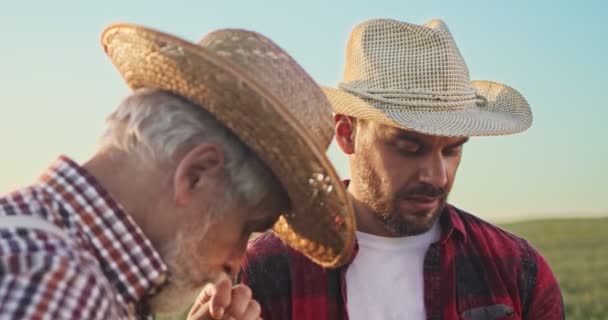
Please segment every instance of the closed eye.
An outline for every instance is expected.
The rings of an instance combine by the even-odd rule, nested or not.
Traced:
[[[400,152],[411,153],[415,153],[421,150],[421,145],[412,141],[400,139],[395,142],[395,146],[398,150]]]
[[[443,154],[447,156],[457,156],[461,154],[463,147],[463,146],[468,140],[468,138],[463,138],[463,139],[459,141],[444,148]]]
[[[461,154],[463,147],[461,146],[456,147],[448,148],[444,149],[443,154],[446,156],[457,156]]]
[[[393,138],[389,140],[391,145],[400,153],[406,155],[415,155],[421,152],[423,148],[424,144],[419,140],[412,136],[406,135],[400,133],[400,134]]]

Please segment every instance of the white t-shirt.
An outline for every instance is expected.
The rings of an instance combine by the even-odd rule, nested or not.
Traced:
[[[430,245],[440,239],[440,226],[436,223],[427,233],[414,236],[398,238],[391,238],[381,237],[357,231],[359,250],[346,275],[347,301],[347,309],[350,320],[389,319],[415,319],[426,319],[424,300],[423,262],[427,251]]]

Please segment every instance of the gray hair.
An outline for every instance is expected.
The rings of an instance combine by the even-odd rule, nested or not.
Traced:
[[[173,163],[180,154],[201,143],[214,143],[223,147],[227,181],[226,196],[231,199],[235,198],[240,204],[250,207],[257,206],[278,182],[266,165],[228,129],[219,122],[207,111],[172,93],[154,89],[140,89],[125,99],[117,109],[108,118],[106,131],[102,139],[102,145],[111,146],[127,152],[134,152],[145,158],[151,158],[160,163]]]

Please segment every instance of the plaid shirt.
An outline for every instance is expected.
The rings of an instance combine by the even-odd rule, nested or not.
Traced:
[[[42,228],[0,227],[0,319],[127,319],[151,317],[142,300],[157,289],[166,279],[166,268],[148,240],[132,219],[111,197],[90,174],[66,157],[61,157],[42,176],[37,184],[10,194],[0,199],[0,220],[5,216],[27,216],[48,222],[66,233],[67,240]]]
[[[447,206],[440,219],[442,230],[441,239],[428,248],[424,263],[424,297],[427,319],[439,320],[474,319],[564,319],[563,302],[558,284],[546,261],[524,240],[451,206]],[[283,243],[271,233],[266,233],[251,242],[242,261],[241,280],[252,289],[254,297],[262,306],[262,317],[267,320],[274,319],[348,319],[346,295],[346,272],[349,264],[338,269],[324,269]],[[369,281],[374,281],[372,274]]]

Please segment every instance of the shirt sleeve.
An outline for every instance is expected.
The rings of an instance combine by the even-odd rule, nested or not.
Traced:
[[[545,259],[539,254],[537,252],[537,272],[535,285],[531,297],[530,307],[527,314],[524,315],[524,319],[535,320],[560,320],[565,319],[563,300],[558,282]]]
[[[0,255],[0,319],[118,319],[118,311],[115,301],[106,281],[90,268],[79,264],[69,257],[42,252],[35,253],[29,252],[24,254],[5,256]]]

